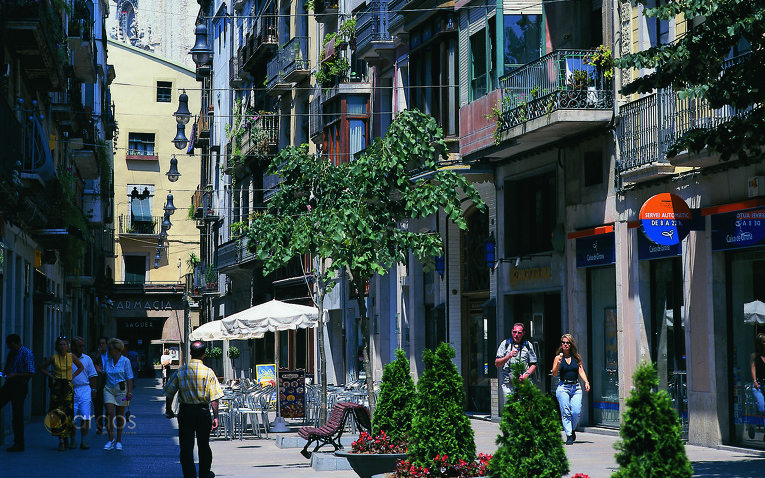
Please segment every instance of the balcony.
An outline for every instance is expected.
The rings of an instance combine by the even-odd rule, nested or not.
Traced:
[[[229,85],[233,88],[237,88],[241,87],[244,82],[243,78],[240,75],[240,65],[241,53],[233,56],[229,60]]]
[[[324,124],[322,114],[322,103],[321,94],[317,94],[310,100],[309,107],[309,138],[317,144],[321,144],[323,140],[323,128]]]
[[[240,50],[243,57],[243,62],[242,69],[254,75],[258,74],[258,70],[263,66],[259,64],[261,60],[270,58],[277,49],[278,45],[277,17],[274,15],[261,15],[256,18],[253,30],[247,34],[244,44]]]
[[[199,263],[194,268],[191,287],[192,286],[193,293],[198,294],[217,294],[219,291],[219,275],[218,270],[213,264]]]
[[[63,36],[63,27],[58,9],[48,0],[9,0],[4,3],[5,23],[4,27],[8,44],[16,53],[30,86],[45,91],[62,91],[65,87],[64,66],[70,63]]]
[[[251,271],[258,264],[256,255],[248,251],[247,246],[248,237],[241,237],[220,245],[217,247],[217,262],[219,272],[229,274],[235,273],[239,271]]]
[[[284,73],[284,79],[289,82],[298,82],[310,76],[309,41],[309,37],[295,37],[290,40],[282,49],[279,54],[282,60],[281,66]]]
[[[74,134],[74,138],[81,138],[82,143],[82,147],[78,149],[70,149],[71,158],[78,170],[82,179],[87,180],[98,179],[99,175],[99,170],[96,151],[97,137],[92,121],[83,125],[78,133]]]
[[[210,136],[210,129],[214,113],[215,112],[211,104],[208,108],[203,108],[196,120],[192,134],[194,134],[194,148],[200,148],[209,146]]]
[[[384,58],[392,60],[394,45],[393,37],[389,34],[389,21],[391,17],[389,11],[387,2],[376,0],[369,4],[360,12],[357,20],[356,47],[356,54],[358,58],[373,62],[379,61]]]
[[[135,220],[133,215],[119,215],[119,228],[118,232],[120,235],[151,236],[158,236],[162,230],[160,226],[163,218],[162,216],[153,216],[151,221],[145,221]]]
[[[70,88],[63,92],[55,92],[51,94],[51,114],[63,131],[72,134],[77,128],[77,115],[74,106],[75,101],[82,103],[81,100],[74,100],[74,96],[80,97],[80,90],[77,88]]]
[[[219,216],[214,206],[214,192],[212,186],[208,186],[203,190],[198,188],[192,196],[192,206],[194,209],[194,219],[210,222],[219,220]]]
[[[93,5],[80,0],[73,3],[72,11],[69,23],[67,43],[72,54],[72,63],[75,77],[86,83],[92,84],[97,81],[96,54],[97,50],[94,40],[93,29],[93,14],[89,7]]]
[[[391,0],[388,4],[388,11],[391,12],[389,17],[388,32],[394,37],[398,37],[404,42],[408,41],[408,32],[405,27],[404,15],[400,12],[405,6],[408,3],[407,0]]]
[[[611,121],[614,98],[612,82],[593,66],[587,64],[588,50],[557,50],[515,70],[500,79],[500,97],[485,95],[460,110],[460,153],[469,160],[473,153],[485,154],[486,138],[491,137],[496,145],[492,149],[492,156],[509,157],[607,124]],[[474,123],[480,123],[475,114],[485,115],[499,106],[502,110],[496,122],[496,133],[489,128],[484,128],[480,136],[475,134]],[[472,85],[473,91],[480,91],[480,79],[474,79]]]
[[[282,58],[278,54],[270,59],[267,64],[267,79],[266,90],[268,95],[277,96],[291,91],[292,84],[285,79],[284,71],[282,67]]]
[[[675,172],[675,167],[705,167],[719,164],[719,158],[702,153],[697,155],[685,152],[671,159],[667,159],[667,151],[674,142],[692,130],[713,128],[745,112],[731,107],[712,109],[705,99],[680,99],[676,91],[662,91],[631,102],[620,108],[620,119],[618,129],[618,139],[620,152],[617,170],[624,182],[633,183],[652,179]]]
[[[275,153],[278,145],[278,133],[279,119],[277,115],[262,113],[257,116],[254,124],[251,128],[247,128],[241,138],[241,151],[243,156],[261,156]]]
[[[284,179],[278,175],[271,175],[264,173],[263,176],[263,200],[264,202],[271,198],[277,191],[281,182]]]
[[[315,0],[314,14],[315,18],[318,23],[326,23],[331,21],[337,17],[338,11],[339,0]]]
[[[106,102],[103,103],[104,109],[103,117],[104,121],[105,137],[106,140],[110,140],[114,139],[114,135],[118,128],[115,116],[115,105],[113,101],[110,104]]]

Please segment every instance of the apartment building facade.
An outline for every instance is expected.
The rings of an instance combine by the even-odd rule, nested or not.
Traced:
[[[117,130],[109,87],[115,76],[115,68],[107,62],[107,49],[103,34],[105,18],[111,13],[107,1],[80,0],[60,2],[14,0],[0,5],[0,132],[5,148],[0,158],[0,327],[3,337],[17,333],[39,362],[54,351],[54,342],[58,336],[82,336],[89,345],[102,333],[113,281],[113,182],[111,142]],[[46,385],[39,375],[31,381],[25,417],[46,413]],[[0,440],[11,433],[10,407],[0,413]],[[3,340],[1,353],[4,357],[9,352]]]
[[[412,1],[289,2],[233,5],[243,29],[234,35],[234,45],[245,45],[244,55],[213,59],[213,66],[228,61],[232,91],[266,92],[262,100],[248,100],[279,116],[278,138],[270,143],[271,154],[288,144],[303,143],[306,117],[312,151],[346,162],[385,132],[398,111],[416,107],[434,116],[445,133],[451,154],[441,167],[455,169],[469,177],[489,206],[485,213],[464,205],[470,228],[463,232],[437,215],[414,225],[440,232],[447,250],[430,273],[413,258],[370,282],[367,299],[372,332],[372,372],[377,378],[397,347],[407,350],[415,377],[422,371],[421,351],[446,340],[455,347],[467,394],[465,409],[498,415],[494,352],[516,322],[523,322],[540,359],[534,383],[547,392],[556,386],[548,373],[561,333],[573,333],[594,389],[586,395],[582,424],[618,429],[635,368],[643,359],[657,362],[661,388],[670,394],[690,443],[712,446],[722,443],[756,444],[762,437],[750,395],[749,362],[753,341],[761,326],[749,310],[761,299],[758,284],[759,239],[732,240],[744,217],[755,218],[761,205],[762,165],[687,153],[667,160],[667,145],[693,128],[714,126],[739,111],[713,111],[701,101],[682,100],[671,91],[625,97],[617,92],[634,77],[650,71],[611,70],[598,64],[597,52],[612,51],[617,57],[672,41],[688,31],[699,19],[660,21],[642,15],[645,6],[628,2]],[[325,303],[329,310],[330,382],[339,383],[359,377],[360,328],[356,305],[341,283]],[[236,309],[273,297],[307,301],[302,277],[311,267],[307,258],[272,281],[261,282],[258,266],[238,239],[223,245],[227,270],[251,281],[241,282],[242,300]],[[679,243],[668,246],[656,242],[640,221],[640,211],[652,196],[669,193],[682,200],[691,212],[694,227]],[[254,198],[278,185],[243,187],[252,193],[235,214],[241,219],[258,207]],[[285,48],[293,32],[304,32],[307,24],[308,47]],[[276,68],[284,51],[289,65],[301,57],[301,67]],[[200,22],[223,17],[203,7]],[[295,296],[285,293],[289,284],[296,285]]]

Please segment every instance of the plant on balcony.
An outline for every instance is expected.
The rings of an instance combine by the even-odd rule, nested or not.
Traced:
[[[91,14],[84,1],[75,1],[69,20],[68,37],[80,37],[84,39],[89,36],[92,22]]]
[[[579,90],[586,90],[590,86],[594,84],[594,79],[591,72],[585,69],[575,69],[567,76],[566,81],[566,86],[568,89]]]
[[[600,45],[592,52],[585,57],[585,63],[596,67],[599,74],[602,74],[603,78],[608,81],[612,81],[614,76],[614,64],[613,53],[611,49],[604,45]]]
[[[216,269],[212,265],[208,265],[208,266],[205,272],[205,278],[208,288],[213,288],[217,285],[218,281],[218,274]]]
[[[231,142],[231,152],[228,159],[229,165],[234,171],[231,181],[236,182],[236,172],[244,170],[248,155],[254,160],[258,166],[263,166],[270,157],[268,153],[271,136],[270,132],[258,126],[258,122],[263,114],[271,114],[264,112],[257,113],[251,108],[242,108],[241,100],[237,100],[232,123],[225,127],[227,137]],[[245,141],[255,146],[248,150],[249,155],[244,153],[243,146]]]
[[[201,262],[201,261],[197,255],[193,252],[191,252],[186,262],[189,272],[192,272]]]

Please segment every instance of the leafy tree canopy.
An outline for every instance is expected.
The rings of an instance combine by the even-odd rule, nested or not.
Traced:
[[[741,159],[762,157],[761,140],[765,131],[765,108],[759,107],[765,99],[765,90],[761,86],[765,71],[765,1],[715,0],[677,0],[665,3],[655,8],[645,8],[645,16],[666,20],[706,18],[701,24],[692,28],[690,24],[688,33],[669,44],[661,45],[620,58],[615,61],[616,66],[651,69],[656,70],[635,80],[620,91],[624,94],[649,93],[658,88],[671,88],[678,92],[679,98],[704,98],[713,109],[729,106],[741,110],[752,109],[711,129],[701,128],[692,131],[681,138],[667,152],[671,157],[686,149],[697,153],[706,147],[710,152],[719,154],[723,161],[737,155]],[[749,46],[750,52],[726,63],[735,47],[739,49]]]

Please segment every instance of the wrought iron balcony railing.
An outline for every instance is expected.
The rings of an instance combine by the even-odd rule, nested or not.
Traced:
[[[671,145],[684,135],[692,130],[713,128],[746,111],[738,110],[731,107],[712,109],[706,99],[681,99],[677,92],[671,90],[658,92],[629,103],[620,108],[620,119],[618,129],[619,155],[618,172],[624,172],[646,165],[658,162],[667,162],[667,151]]]
[[[499,79],[502,90],[502,112],[498,126],[500,131],[505,131],[513,127],[562,109],[611,109],[614,103],[613,82],[605,77],[604,72],[589,64],[587,58],[591,52],[587,50],[557,50],[531,63],[522,66]]]
[[[153,216],[152,221],[137,221],[130,215],[119,215],[119,234],[129,234],[152,235],[159,235],[161,231],[161,227],[160,227],[163,217],[159,216]]]
[[[197,293],[217,293],[219,280],[218,269],[213,264],[199,263],[194,268],[192,283],[193,291]]]
[[[387,1],[376,0],[370,3],[359,13],[357,21],[357,51],[361,51],[369,47],[373,42],[392,41],[392,37],[389,32],[389,21],[391,17],[389,10]]]

